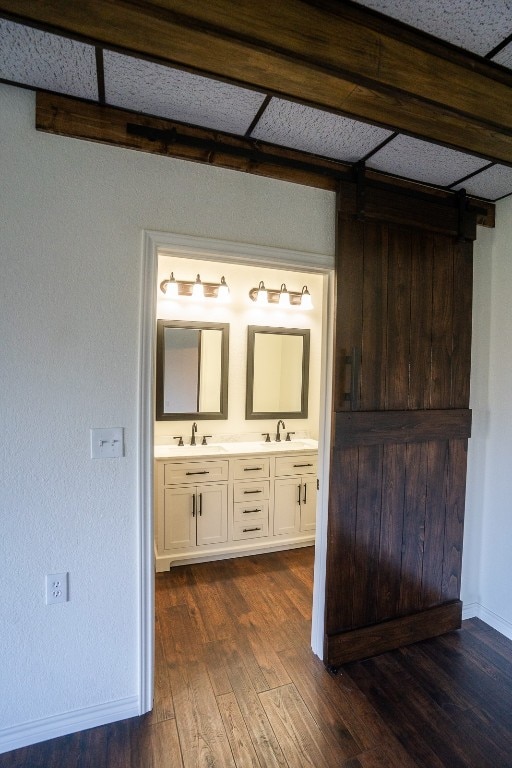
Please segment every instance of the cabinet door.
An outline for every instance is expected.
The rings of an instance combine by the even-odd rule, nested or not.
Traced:
[[[302,476],[301,501],[301,507],[300,528],[301,532],[310,532],[315,531],[316,523],[316,508],[317,486],[316,480],[308,479]]]
[[[300,513],[299,496],[302,490],[301,485],[301,480],[298,476],[294,478],[281,479],[275,480],[274,521],[274,535],[293,535],[298,533],[300,529]]]
[[[210,484],[206,483],[196,487],[197,531],[197,545],[203,545],[227,542],[227,484]]]
[[[195,546],[195,539],[196,523],[193,514],[195,502],[195,489],[190,487],[164,488],[164,551],[179,548],[189,548]]]

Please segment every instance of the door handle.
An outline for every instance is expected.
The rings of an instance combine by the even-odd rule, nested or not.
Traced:
[[[296,487],[298,487],[298,503],[300,506],[301,502],[301,484],[300,484]]]
[[[307,502],[307,485],[308,484],[304,483],[304,497],[303,499],[305,505]]]
[[[196,497],[194,493],[192,496],[192,516],[195,517],[196,515]]]
[[[200,493],[199,496],[199,507],[198,512],[199,510],[199,516],[202,516],[202,493]]]

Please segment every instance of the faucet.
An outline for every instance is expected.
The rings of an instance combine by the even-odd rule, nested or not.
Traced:
[[[195,434],[197,431],[197,424],[195,421],[192,426],[191,440],[190,444],[191,446],[195,446],[196,444]]]
[[[283,420],[279,420],[277,423],[277,427],[276,442],[281,442],[280,427],[281,426],[284,428],[282,429],[286,429],[285,424]]]

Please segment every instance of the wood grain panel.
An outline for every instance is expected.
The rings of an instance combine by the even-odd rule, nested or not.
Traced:
[[[457,198],[441,198],[436,195],[426,186],[409,189],[402,187],[401,182],[376,176],[369,168],[365,173],[364,197],[357,194],[357,188],[353,181],[341,177],[339,187],[344,203],[342,210],[347,218],[357,216],[361,221],[385,223],[395,225],[404,230],[418,229],[458,238],[460,231],[459,211]],[[464,237],[469,240],[476,239],[476,211],[472,206],[471,201],[467,201],[466,212],[464,219]]]
[[[386,380],[384,373],[387,348],[386,323],[387,309],[387,271],[388,267],[387,248],[387,227],[379,223],[367,223],[364,229],[364,270],[361,357],[361,391],[359,408],[366,411],[378,410],[384,401]]]
[[[357,413],[336,413],[335,420],[334,448],[341,449],[351,446],[395,443],[400,444],[436,440],[469,438],[471,434],[471,411],[466,409],[436,410],[361,412]]]
[[[352,625],[352,597],[355,579],[356,535],[357,511],[357,491],[359,452],[357,448],[352,448],[333,456],[332,463],[337,466],[331,473],[328,522],[328,541],[326,571],[326,631],[331,633]]]
[[[398,615],[404,615],[419,611],[423,608],[421,588],[423,565],[424,536],[427,488],[426,443],[406,445],[406,466],[404,512],[404,523],[402,543],[402,553],[400,591],[398,610]]]
[[[453,254],[454,244],[451,240],[435,235],[434,240],[433,265],[432,320],[432,347],[431,351],[432,373],[430,408],[451,408],[453,339],[454,294]]]
[[[467,462],[467,440],[452,440],[449,445],[446,518],[443,560],[443,575],[442,592],[444,600],[450,600],[460,595],[460,581],[462,557],[465,499],[466,470]]]
[[[425,639],[438,636],[461,627],[462,604],[460,601],[454,601],[405,617],[394,619],[368,627],[332,635],[325,635],[324,660],[327,664],[336,666],[375,655]]]
[[[388,252],[388,275],[387,288],[389,298],[387,320],[387,358],[383,373],[386,377],[386,392],[385,401],[382,406],[387,410],[401,410],[407,408],[409,387],[409,365],[411,297],[410,293],[411,273],[411,234],[409,230],[400,230],[390,226]]]
[[[351,370],[345,359],[352,355],[352,347],[361,348],[361,337],[363,302],[363,274],[364,228],[361,222],[349,222],[340,214],[337,219],[336,237],[337,247],[340,257],[336,267],[337,271],[336,282],[337,286],[335,334],[336,338],[335,351],[335,374],[334,393],[335,411],[350,410],[354,401],[345,399],[345,394],[351,390],[350,374]],[[359,396],[359,390],[355,395],[356,401]],[[343,207],[343,198],[338,204]]]
[[[448,451],[448,441],[430,442],[426,445],[427,479],[428,492],[426,502],[423,565],[421,581],[421,602],[424,607],[429,607],[438,604],[442,601],[442,585],[445,531],[446,509],[447,500],[446,495]]]
[[[432,261],[433,237],[431,233],[414,231],[411,235],[411,291],[410,314],[409,371],[409,387],[407,409],[424,409],[430,407],[431,362],[432,306],[432,288],[433,268]]]
[[[371,446],[359,449],[357,497],[357,509],[354,560],[354,579],[351,599],[352,607],[352,621],[350,627],[364,626],[375,622],[378,612],[378,591],[379,551],[381,518],[382,446]],[[345,593],[345,598],[349,597],[349,593]]]
[[[470,391],[470,380],[468,373],[471,367],[472,311],[473,279],[473,256],[471,243],[456,243],[454,250],[454,303],[453,336],[452,386],[451,405],[455,408],[465,408],[469,407]]]
[[[380,525],[380,533],[378,579],[378,609],[376,620],[382,621],[397,615],[399,604],[401,577],[402,547],[404,520],[404,513],[406,458],[406,446],[402,444],[386,444],[383,449],[382,510]]]

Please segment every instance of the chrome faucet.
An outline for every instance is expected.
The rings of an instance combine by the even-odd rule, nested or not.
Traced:
[[[282,429],[286,429],[285,424],[283,420],[279,420],[277,423],[277,427],[276,442],[281,442],[280,427],[281,426],[284,428]]]
[[[195,421],[192,426],[191,440],[190,444],[191,446],[195,446],[196,445],[196,441],[195,434],[197,431],[197,424]]]

